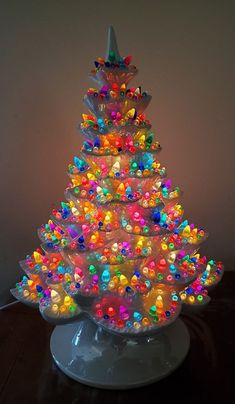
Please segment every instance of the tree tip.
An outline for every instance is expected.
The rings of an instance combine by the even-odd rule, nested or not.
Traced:
[[[118,61],[120,58],[120,56],[117,43],[116,36],[113,26],[109,26],[108,32],[107,47],[106,56],[106,60],[113,61]]]

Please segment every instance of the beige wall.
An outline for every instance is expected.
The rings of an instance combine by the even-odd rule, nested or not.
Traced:
[[[39,245],[36,228],[46,221],[53,206],[63,199],[63,191],[68,181],[65,172],[67,164],[78,151],[81,143],[81,136],[75,129],[83,111],[82,98],[88,86],[92,84],[87,77],[96,57],[104,55],[107,29],[110,24],[114,25],[118,38],[120,50],[123,55],[132,54],[140,73],[134,84],[139,85],[151,93],[153,98],[147,114],[164,148],[159,159],[167,166],[170,178],[184,190],[183,204],[188,217],[209,230],[211,236],[202,249],[208,256],[224,260],[227,269],[233,269],[234,245],[234,137],[234,23],[235,1],[163,1],[133,1],[119,0],[114,3],[110,1],[5,1],[0,2],[0,50],[1,54],[0,77],[1,99],[0,117],[1,135],[0,184],[1,188],[0,245],[0,263],[1,273],[0,296],[7,295],[8,288],[18,280],[22,274],[17,262]]]

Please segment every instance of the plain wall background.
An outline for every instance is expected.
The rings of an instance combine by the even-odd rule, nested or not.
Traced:
[[[43,1],[0,1],[0,50],[1,54],[0,75],[1,104],[0,111],[1,142],[0,179],[1,198],[0,233],[0,267],[1,271],[0,296],[2,300],[9,296],[8,290],[23,275],[17,262],[39,245],[36,229],[48,219],[51,209],[61,201],[68,179],[65,172],[67,165],[78,152],[83,138],[76,129],[82,112],[87,112],[81,101],[88,87],[94,84],[87,78],[96,58],[105,54],[107,29],[110,24],[114,26],[117,34],[120,51],[123,56],[132,54],[134,63],[140,72],[133,84],[140,85],[154,97],[146,112],[161,143],[163,150],[158,158],[167,168],[169,177],[184,190],[183,205],[185,209],[185,216],[207,229],[211,235],[201,249],[210,257],[223,260],[227,269],[233,269],[234,247],[234,117],[234,77],[235,60],[234,49],[235,1],[136,0],[100,1]]]

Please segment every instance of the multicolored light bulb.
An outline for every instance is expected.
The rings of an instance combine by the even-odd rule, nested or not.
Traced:
[[[65,192],[66,201],[57,209],[53,209],[48,222],[39,228],[38,234],[43,245],[20,263],[26,274],[12,292],[20,301],[38,306],[45,319],[56,324],[62,324],[78,319],[82,311],[108,330],[132,334],[153,331],[170,324],[179,315],[182,304],[200,306],[209,301],[208,288],[220,281],[223,271],[222,263],[207,259],[198,253],[199,246],[207,238],[207,232],[183,218],[184,211],[180,201],[181,189],[173,186],[158,158],[160,143],[152,131],[150,123],[144,113],[151,99],[150,95],[140,87],[130,87],[129,82],[137,73],[136,67],[131,64],[131,56],[121,57],[117,48],[110,48],[105,58],[98,57],[91,75],[97,86],[89,88],[83,100],[89,111],[82,115],[81,132],[84,137],[83,147],[68,166],[69,183]]]

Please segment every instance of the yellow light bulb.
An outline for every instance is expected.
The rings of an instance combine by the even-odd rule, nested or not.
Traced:
[[[127,113],[126,112],[125,119],[133,119],[135,115],[136,111],[135,108],[130,109]]]
[[[47,266],[43,265],[41,267],[42,272],[46,272],[48,270]]]
[[[33,252],[34,259],[36,263],[41,263],[42,262],[42,258],[41,254],[36,251]]]
[[[163,307],[163,301],[162,296],[158,295],[155,303],[157,308],[160,309],[164,308]]]
[[[91,237],[91,241],[92,243],[96,243],[98,238],[97,237],[94,233]]]
[[[91,174],[92,173],[87,173],[87,178],[90,180],[95,180],[96,179],[95,175]]]
[[[122,286],[124,286],[128,284],[128,280],[127,280],[126,276],[122,275],[120,277],[120,282]]]
[[[74,278],[76,282],[80,282],[81,280],[81,276],[76,273],[74,274]]]
[[[51,299],[53,303],[59,303],[61,300],[61,298],[58,292],[53,289],[51,291]]]
[[[195,301],[195,297],[194,296],[190,296],[188,300],[189,300],[190,303],[194,303]]]
[[[183,236],[188,237],[190,234],[190,227],[188,224],[184,229],[182,233]]]
[[[118,244],[116,243],[115,242],[112,246],[112,250],[113,252],[117,252],[118,250]]]
[[[34,282],[30,279],[28,281],[28,286],[31,287],[32,287]]]
[[[79,213],[77,209],[73,207],[71,209],[73,215],[77,216],[78,214],[79,216]]]
[[[64,304],[65,306],[69,306],[71,304],[72,300],[69,296],[65,296],[64,299]]]
[[[120,172],[120,162],[118,161],[116,161],[113,165],[111,170],[115,173]]]
[[[143,267],[142,271],[143,275],[148,276],[148,267]]]
[[[116,192],[121,194],[121,195],[125,193],[125,187],[123,183],[121,183],[118,187]]]
[[[170,252],[168,256],[168,262],[170,263],[174,263],[176,258],[176,254],[174,252]]]

